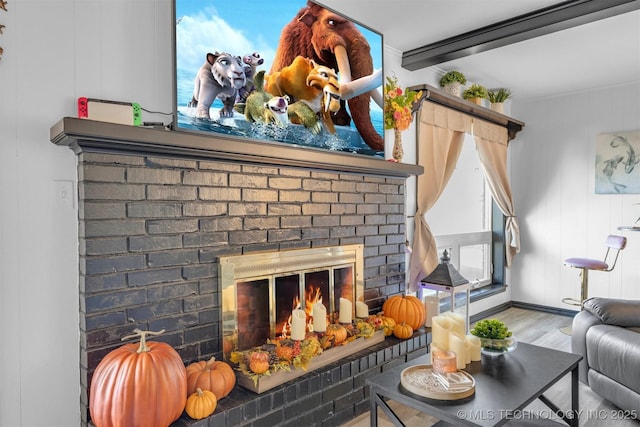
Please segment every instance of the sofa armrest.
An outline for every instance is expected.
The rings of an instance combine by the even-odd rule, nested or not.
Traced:
[[[583,357],[579,364],[579,378],[581,382],[588,384],[588,375],[589,363],[588,359],[586,335],[588,330],[593,326],[602,324],[600,319],[587,310],[582,310],[575,315],[572,322],[571,345],[571,351],[582,356]]]
[[[583,309],[589,312],[599,319],[604,324],[626,327],[640,327],[640,300],[629,300],[594,297],[586,300],[583,304]]]

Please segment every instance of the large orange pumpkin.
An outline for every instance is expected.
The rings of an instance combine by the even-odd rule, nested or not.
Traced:
[[[187,399],[187,383],[185,366],[178,353],[168,344],[161,342],[146,342],[146,335],[158,335],[164,331],[157,332],[143,331],[136,329],[133,334],[122,339],[140,336],[140,344],[127,344],[108,353],[97,366],[91,382],[89,407],[92,421],[97,427],[166,427],[181,416]]]
[[[410,326],[413,330],[417,330],[424,325],[426,318],[426,312],[424,306],[416,296],[404,295],[394,295],[385,301],[382,308],[384,315],[390,317],[395,320],[396,323],[405,323]]]
[[[201,361],[190,364],[186,367],[187,377],[187,394],[191,395],[196,392],[198,388],[213,392],[218,400],[228,395],[234,387],[236,383],[236,378],[235,373],[228,363],[220,361],[216,361],[213,357],[207,361]]]

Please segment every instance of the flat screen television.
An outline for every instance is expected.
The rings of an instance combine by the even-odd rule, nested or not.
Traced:
[[[174,0],[174,126],[176,130],[200,132],[322,149],[384,157],[384,140],[382,100],[383,66],[383,40],[382,35],[317,2],[304,0],[268,0],[245,2],[234,2],[214,0]]]

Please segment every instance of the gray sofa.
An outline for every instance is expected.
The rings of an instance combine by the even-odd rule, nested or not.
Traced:
[[[633,410],[640,414],[640,300],[626,300],[594,297],[586,300],[583,304],[583,310],[574,317],[572,328],[572,351],[583,356],[579,367],[580,381],[588,385],[597,394],[624,410]]]

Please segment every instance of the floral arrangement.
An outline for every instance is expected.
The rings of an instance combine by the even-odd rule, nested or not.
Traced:
[[[346,339],[339,342],[331,334],[309,333],[303,341],[294,341],[287,337],[270,340],[261,346],[243,351],[232,351],[229,360],[232,364],[236,365],[236,369],[250,377],[256,385],[259,378],[264,375],[269,376],[279,371],[290,371],[297,368],[306,370],[311,359],[321,354],[324,350],[341,345],[345,345],[358,338],[369,338],[382,326],[375,325],[368,321],[358,319],[356,323],[345,325],[346,333]]]
[[[400,131],[406,130],[412,122],[414,109],[415,104],[422,98],[422,91],[403,90],[398,84],[397,77],[387,76],[386,81],[384,95],[384,129],[396,129]]]

